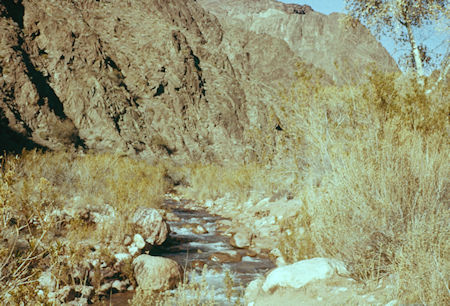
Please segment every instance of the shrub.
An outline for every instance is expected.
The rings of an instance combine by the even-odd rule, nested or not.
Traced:
[[[111,154],[103,154],[68,152],[51,152],[25,151],[19,156],[2,156],[0,172],[0,261],[0,300],[17,305],[23,302],[46,303],[46,295],[36,289],[36,282],[41,272],[50,269],[57,278],[58,286],[81,284],[87,281],[86,257],[92,250],[92,245],[97,246],[103,244],[120,246],[126,234],[132,235],[134,230],[130,224],[128,218],[138,206],[159,207],[161,200],[169,186],[165,178],[165,168],[160,165],[151,165],[145,162]],[[103,225],[91,224],[81,216],[76,215],[68,221],[63,219],[57,212],[76,207],[81,212],[83,208],[104,207],[108,204],[115,212],[115,218]],[[99,252],[97,260],[105,262],[114,260],[110,252]],[[122,275],[130,275],[130,266],[124,265]],[[100,286],[100,282],[94,278],[89,281],[95,286]]]
[[[301,156],[305,180],[302,184],[300,193],[309,210],[299,215],[296,226],[304,226],[305,216],[310,216],[309,233],[317,255],[336,257],[347,262],[355,278],[362,280],[375,280],[387,275],[395,275],[397,296],[406,303],[448,304],[449,250],[448,238],[450,213],[447,208],[449,189],[449,166],[448,120],[449,108],[445,92],[437,91],[428,94],[410,78],[393,74],[387,75],[374,71],[369,74],[367,82],[359,85],[338,87],[332,86],[325,87],[309,83],[308,79],[302,79],[282,97],[279,110],[290,129],[290,134],[296,134],[304,141],[296,153]],[[285,255],[292,260],[298,260],[302,250],[294,251],[292,237],[286,237],[283,241]],[[298,235],[297,243],[301,243],[302,236]]]
[[[186,184],[177,188],[179,192],[191,199],[202,200],[214,200],[225,197],[237,203],[242,203],[248,200],[259,200],[264,197],[269,197],[274,193],[282,191],[291,190],[297,178],[297,173],[280,167],[279,168],[269,167],[262,163],[252,162],[244,164],[228,164],[224,165],[210,164],[206,165],[196,164],[191,164],[178,168],[185,178]]]

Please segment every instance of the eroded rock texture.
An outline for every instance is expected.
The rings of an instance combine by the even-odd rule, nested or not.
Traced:
[[[156,0],[134,1],[112,0],[10,0],[0,3],[0,150],[36,146],[58,149],[73,145],[95,150],[119,152],[151,159],[166,157],[179,161],[213,161],[242,160],[252,143],[246,132],[250,127],[265,125],[265,108],[281,84],[292,82],[296,62],[304,61],[324,70],[336,82],[345,82],[358,77],[367,63],[374,62],[386,69],[397,69],[391,57],[361,25],[349,30],[339,26],[339,14],[327,16],[314,12],[309,6],[287,5],[274,1]]]

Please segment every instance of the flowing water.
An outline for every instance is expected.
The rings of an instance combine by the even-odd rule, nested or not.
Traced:
[[[170,237],[163,245],[152,250],[150,255],[161,256],[173,259],[188,271],[198,273],[189,273],[191,281],[198,281],[205,280],[210,288],[215,290],[214,298],[216,303],[221,305],[234,304],[247,284],[251,281],[275,266],[266,256],[255,256],[247,250],[233,248],[228,242],[229,238],[220,234],[217,229],[217,222],[224,219],[219,216],[212,215],[205,211],[199,210],[191,210],[184,208],[184,203],[169,199],[165,201],[165,205],[181,220],[177,221],[168,221],[171,231]],[[132,297],[132,293],[114,294],[108,304],[113,305],[126,305],[126,300]],[[232,253],[231,260],[218,261],[214,258],[216,253]],[[191,229],[200,223],[208,232],[203,234],[197,234]],[[235,296],[230,300],[227,296],[231,282]],[[207,264],[207,273],[202,273],[202,264]]]

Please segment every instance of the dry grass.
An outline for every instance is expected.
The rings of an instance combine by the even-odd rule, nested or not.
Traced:
[[[389,274],[396,276],[396,294],[401,301],[408,303],[448,304],[449,300],[449,217],[449,164],[448,121],[449,107],[446,87],[428,95],[411,80],[395,75],[384,75],[374,72],[369,75],[369,82],[358,86],[343,88],[315,86],[302,80],[284,94],[285,119],[290,125],[292,133],[304,136],[303,145],[298,154],[302,155],[306,180],[303,185],[301,195],[311,222],[305,227],[314,246],[312,255],[330,256],[340,258],[349,264],[355,277],[362,280],[374,280]],[[306,255],[295,245],[305,237],[305,233],[295,234],[295,224],[289,227],[296,236],[285,240],[285,255],[293,261]],[[296,224],[305,224],[304,213]]]
[[[255,142],[255,154],[259,163],[238,166],[196,165],[183,169],[189,187],[183,190],[189,197],[202,200],[229,197],[240,203],[254,196],[268,196],[281,188],[289,190],[302,199],[304,205],[297,218],[284,221],[284,230],[279,247],[285,257],[292,261],[318,256],[341,258],[348,264],[355,278],[369,283],[389,275],[394,279],[394,297],[405,303],[449,304],[449,230],[449,144],[448,139],[450,106],[448,102],[448,88],[442,87],[428,93],[409,76],[397,74],[384,74],[374,70],[367,75],[367,81],[361,84],[341,87],[327,85],[320,81],[320,76],[312,75],[306,67],[299,64],[298,82],[281,93],[281,99],[269,108],[267,129],[247,131]],[[283,131],[275,134],[269,130],[277,124]]]
[[[260,186],[257,186],[258,180],[255,178],[263,175],[261,169],[254,165],[233,166],[227,167],[214,164],[206,165],[196,164],[192,164],[183,167],[181,170],[187,179],[188,186],[180,186],[179,191],[189,198],[200,200],[206,200],[211,199],[213,200],[231,195],[237,200],[244,200],[249,198],[251,191],[261,190]]]
[[[406,75],[380,73],[375,70],[368,74],[367,82],[346,87],[326,86],[303,66],[299,64],[298,82],[281,93],[281,97],[268,116],[268,126],[280,125],[283,132],[272,136],[269,130],[253,131],[259,163],[241,166],[193,166],[186,175],[190,187],[186,190],[191,198],[204,199],[229,196],[242,203],[253,195],[266,196],[280,188],[286,188],[301,198],[304,204],[296,219],[285,220],[282,225],[284,229],[279,247],[285,257],[291,261],[320,256],[340,258],[348,264],[355,278],[370,283],[389,275],[395,280],[393,296],[406,303],[449,304],[449,225],[449,144],[448,140],[450,107],[447,88],[440,88],[429,94]],[[295,171],[291,180],[284,180]]]
[[[29,151],[17,156],[2,156],[0,174],[0,221],[2,250],[0,254],[0,298],[5,301],[28,301],[43,302],[45,298],[37,295],[35,282],[41,272],[50,268],[58,280],[60,286],[83,283],[83,275],[76,276],[92,245],[106,244],[120,246],[126,234],[133,235],[133,229],[128,220],[138,206],[158,208],[169,185],[165,180],[165,167],[149,165],[145,162],[110,154],[84,154],[73,152],[43,152]],[[107,222],[94,225],[77,214],[84,208],[116,216]],[[68,222],[61,219],[62,214],[54,213],[58,211],[70,213],[74,209],[79,212]],[[102,252],[99,259],[107,262],[112,260],[112,254]]]
[[[83,202],[97,204],[109,204],[119,211],[132,210],[139,206],[152,207],[158,207],[168,186],[164,179],[166,168],[159,165],[153,166],[144,162],[125,157],[107,153],[97,154],[90,153],[84,154],[65,152],[48,152],[43,154],[33,151],[22,153],[20,160],[21,176],[26,177],[41,177],[47,180],[67,198],[79,196]]]
[[[2,235],[17,235],[28,230],[27,245],[19,251],[13,242],[0,252],[0,296],[11,295],[32,300],[37,298],[30,283],[37,277],[45,256],[50,259],[46,266],[62,264],[56,259],[63,254],[72,254],[75,263],[82,258],[84,250],[78,242],[90,237],[99,240],[119,241],[122,233],[131,232],[127,220],[128,212],[139,206],[158,206],[168,187],[165,174],[182,183],[177,189],[185,196],[199,200],[227,197],[239,202],[270,196],[276,192],[286,190],[301,198],[304,204],[296,219],[287,220],[282,224],[285,229],[279,248],[290,262],[315,256],[339,257],[348,264],[355,278],[368,283],[390,275],[394,282],[394,297],[405,303],[450,304],[448,280],[450,276],[449,259],[449,154],[448,88],[439,88],[429,95],[409,77],[394,74],[386,75],[374,71],[368,75],[367,82],[357,86],[338,87],[324,85],[300,65],[299,80],[294,86],[283,91],[280,100],[269,108],[268,129],[247,131],[255,142],[253,155],[257,157],[254,163],[238,165],[153,166],[131,159],[108,154],[49,153],[25,152],[19,157],[3,157],[0,182],[1,225]],[[120,217],[112,224],[93,229],[89,225],[75,222],[68,225],[67,244],[62,246],[54,245],[46,250],[34,246],[48,242],[46,236],[60,226],[47,212],[76,203],[93,206],[110,205]],[[139,291],[134,302],[174,303],[184,301],[187,290],[183,289],[165,296],[151,296]],[[276,123],[283,130],[271,135],[270,130]],[[197,284],[184,285],[197,287],[199,294],[206,289]]]
[[[237,165],[225,165],[210,164],[206,165],[196,164],[192,164],[178,168],[177,170],[184,175],[186,184],[178,187],[177,190],[182,194],[188,198],[202,201],[209,200],[215,200],[219,198],[227,198],[237,203],[241,203],[250,200],[257,201],[263,198],[272,196],[274,193],[281,192],[288,190],[294,191],[298,178],[297,174],[290,169],[270,167],[260,162],[254,162],[249,164]]]

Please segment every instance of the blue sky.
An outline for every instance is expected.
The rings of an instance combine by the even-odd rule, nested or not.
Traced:
[[[449,23],[448,20],[441,26],[441,30],[436,31],[433,26],[421,30],[420,33],[416,33],[418,41],[423,41],[428,48],[438,53],[445,53],[448,47],[450,38],[449,31]],[[329,14],[333,12],[345,12],[345,0],[278,0],[282,2],[289,3],[306,4],[311,6],[314,10],[325,14]],[[409,51],[403,46],[397,46],[392,39],[385,37],[381,37],[380,41],[392,56],[398,61],[399,57]],[[442,30],[442,27],[448,29],[445,31]],[[436,62],[440,62],[439,56]]]

